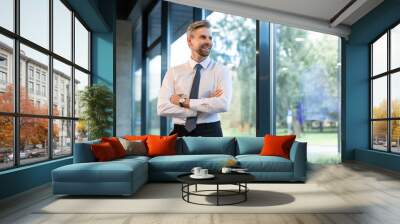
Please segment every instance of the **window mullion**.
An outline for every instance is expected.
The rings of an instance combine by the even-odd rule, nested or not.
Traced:
[[[48,144],[49,160],[53,159],[53,143],[52,145],[53,137],[52,139],[53,131],[53,118],[52,120],[53,112],[53,79],[53,59],[52,55],[49,55],[49,60],[48,81],[48,89],[49,93],[46,95],[48,96],[49,108],[48,112],[50,117],[49,116],[48,123]],[[49,0],[49,48],[50,52],[53,52],[53,0]]]
[[[20,52],[19,39],[15,37],[14,42],[14,60],[13,67],[14,75],[14,110],[15,114],[19,114],[20,110],[19,104],[20,98],[20,79],[19,81],[20,73]],[[14,115],[14,136],[13,134],[14,142],[14,167],[19,166],[20,162],[20,154],[19,156],[20,143],[19,139],[20,133],[20,118]],[[20,4],[20,0],[14,0],[14,29],[17,35],[19,35],[20,25],[19,12]]]
[[[389,118],[393,117],[391,115],[391,73],[388,73],[387,76],[387,103],[387,110],[388,110],[387,114],[388,118]],[[389,31],[387,33],[387,71],[391,70],[390,69],[390,28]],[[391,125],[392,121],[390,119],[387,123],[387,136],[388,146],[387,151],[390,152],[391,152]]]

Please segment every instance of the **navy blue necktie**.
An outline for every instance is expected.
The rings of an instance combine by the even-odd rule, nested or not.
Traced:
[[[202,69],[202,65],[200,64],[196,64],[195,67],[196,73],[195,71],[195,76],[193,80],[192,86],[189,99],[198,99],[199,90],[200,78],[200,70]],[[196,127],[197,120],[197,116],[193,117],[187,117],[185,125],[185,129],[189,132],[193,131]]]

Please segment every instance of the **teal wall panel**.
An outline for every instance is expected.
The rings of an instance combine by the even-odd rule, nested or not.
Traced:
[[[62,166],[67,165],[72,163],[72,157],[57,160],[49,161],[37,164],[30,165],[10,170],[0,172],[0,199],[11,196],[18,193],[29,190],[29,189],[48,183],[51,179],[51,171],[56,168]]]
[[[345,122],[345,140],[342,149],[342,160],[356,160],[388,169],[395,170],[399,170],[400,164],[400,157],[396,155],[369,150],[370,133],[369,110],[370,101],[369,74],[370,76],[369,68],[370,64],[369,59],[369,44],[381,34],[391,27],[391,26],[400,22],[400,0],[386,0],[365,16],[354,24],[351,28],[351,34],[348,40],[344,44],[343,48],[345,55],[343,82],[345,82],[344,99],[344,104],[345,111],[343,111]]]

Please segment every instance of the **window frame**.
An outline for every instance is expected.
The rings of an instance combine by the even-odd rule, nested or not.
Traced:
[[[75,107],[71,108],[72,112],[70,116],[59,116],[53,115],[53,58],[71,67],[71,83],[75,83],[75,68],[89,76],[89,81],[88,86],[92,85],[91,53],[92,45],[91,41],[92,35],[92,31],[84,21],[73,9],[66,0],[59,0],[71,13],[70,24],[71,22],[71,59],[68,59],[54,52],[53,45],[54,41],[53,36],[54,29],[53,27],[54,21],[53,6],[53,2],[58,0],[48,0],[49,4],[49,45],[48,49],[27,39],[20,35],[20,0],[13,0],[13,6],[14,14],[13,16],[14,30],[12,31],[0,26],[0,35],[12,39],[13,45],[12,73],[14,80],[14,99],[13,112],[4,112],[0,111],[0,116],[8,117],[9,115],[13,120],[13,166],[0,168],[0,172],[26,166],[28,166],[53,160],[57,160],[73,156],[75,137],[75,130],[76,122],[80,118],[75,116]],[[49,111],[45,115],[21,113],[20,110],[20,64],[21,60],[20,53],[20,45],[22,44],[49,57],[47,76],[46,94]],[[48,123],[47,147],[48,155],[41,161],[21,164],[20,157],[20,118],[46,118]],[[71,141],[71,153],[67,155],[57,156],[53,155],[54,150],[53,143],[53,122],[57,120],[64,120],[71,121],[72,126]],[[75,63],[75,18],[79,21],[88,32],[88,70]],[[27,65],[26,81],[32,80],[34,84],[38,83],[42,83],[41,72],[39,78],[36,83],[36,69],[33,70],[33,80],[30,75],[29,64]],[[73,95],[71,100],[73,106],[75,102],[75,89],[73,84],[71,90]],[[37,96],[43,97],[41,93]]]
[[[391,104],[392,104],[391,99],[391,82],[392,76],[399,72],[400,72],[400,67],[391,69],[391,50],[392,52],[391,43],[391,33],[392,29],[400,25],[400,20],[393,24],[383,32],[380,34],[368,44],[369,50],[369,100],[369,150],[383,152],[394,154],[400,154],[400,152],[392,152],[392,138],[391,134],[392,125],[391,125],[393,121],[400,121],[400,117],[392,117]],[[382,77],[386,77],[387,94],[387,103],[386,108],[387,112],[385,118],[373,118],[373,81]],[[383,35],[387,35],[387,64],[387,68],[385,72],[374,75],[373,70],[374,63],[373,62],[373,44],[377,42]],[[377,121],[387,121],[387,126],[386,151],[381,150],[374,148],[373,139],[374,139],[373,132],[373,122]]]

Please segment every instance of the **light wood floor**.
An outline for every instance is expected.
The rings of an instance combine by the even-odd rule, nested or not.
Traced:
[[[30,224],[71,223],[82,223],[86,224],[93,223],[118,224],[138,223],[139,224],[154,224],[158,223],[165,224],[212,224],[227,223],[231,224],[276,223],[302,223],[306,224],[321,223],[362,223],[396,224],[400,223],[400,174],[391,172],[357,163],[347,163],[338,165],[312,165],[309,172],[308,182],[316,183],[321,185],[333,192],[348,202],[355,201],[367,204],[363,209],[361,213],[353,214],[235,214],[115,214],[37,214],[33,212],[37,207],[49,201],[54,200],[49,185],[42,186],[33,190],[18,195],[0,202],[0,223],[26,223]]]

